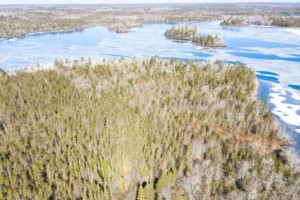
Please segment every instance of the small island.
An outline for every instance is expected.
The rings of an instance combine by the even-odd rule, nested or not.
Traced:
[[[225,44],[217,35],[215,36],[210,35],[198,37],[197,34],[197,28],[195,27],[184,25],[186,26],[174,26],[169,29],[166,30],[165,33],[166,38],[170,39],[181,40],[186,40],[190,41],[194,44],[198,46],[207,47],[223,47],[227,46]]]
[[[171,28],[166,30],[165,34],[166,38],[170,39],[181,40],[186,40],[190,41],[195,45],[205,47],[213,47],[211,48],[218,47],[224,47],[226,46],[224,42],[216,35],[217,36],[213,36],[209,34],[206,36],[197,37],[197,28],[195,27],[184,25],[186,26],[174,26]]]
[[[226,46],[223,40],[218,37],[217,35],[215,36],[213,36],[209,34],[210,35],[198,37],[193,37],[192,42],[194,44],[198,46],[209,47],[224,47]]]
[[[184,25],[181,26],[173,26],[172,28],[165,30],[167,31],[163,34],[169,39],[184,40],[190,40],[194,37],[196,36],[197,32],[197,28],[195,27]]]
[[[243,19],[237,18],[231,18],[223,20],[220,24],[222,26],[243,26],[245,24]]]

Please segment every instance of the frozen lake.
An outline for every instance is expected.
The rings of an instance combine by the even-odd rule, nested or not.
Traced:
[[[97,59],[103,58],[132,57],[142,58],[157,55],[165,59],[170,59],[174,57],[181,59],[196,59],[200,61],[214,60],[218,59],[230,62],[241,62],[246,64],[255,70],[260,83],[259,96],[266,101],[278,120],[283,126],[286,133],[293,141],[293,145],[300,153],[300,35],[296,31],[292,31],[288,29],[259,26],[247,26],[236,28],[227,28],[219,26],[219,22],[212,22],[208,23],[190,23],[190,25],[196,26],[200,35],[204,35],[208,34],[217,35],[225,41],[227,47],[222,49],[206,49],[195,46],[189,42],[184,43],[180,43],[168,40],[164,36],[164,31],[172,26],[172,24],[146,24],[140,27],[134,28],[129,33],[121,34],[117,34],[109,31],[104,27],[97,27],[89,28],[79,32],[51,33],[32,34],[20,39],[0,40],[0,68],[9,71],[23,68],[38,63],[44,64],[53,63],[55,59],[67,59],[86,57]]]

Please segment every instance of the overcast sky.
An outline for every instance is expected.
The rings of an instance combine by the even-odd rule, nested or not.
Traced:
[[[282,0],[224,0],[189,0],[185,1],[183,0],[108,0],[58,0],[0,0],[0,4],[74,4],[81,3],[79,4],[96,3],[102,4],[105,3],[156,3],[213,3],[218,2],[216,3],[233,2],[285,2]],[[288,2],[299,2],[300,4],[300,0],[288,0]]]

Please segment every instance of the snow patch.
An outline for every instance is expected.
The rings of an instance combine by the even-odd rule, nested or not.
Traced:
[[[286,31],[292,33],[296,35],[299,35],[300,37],[300,29],[292,28],[287,28]]]
[[[291,89],[287,89],[282,86],[283,85],[277,84],[273,84],[272,87],[272,91],[270,94],[270,103],[272,103],[275,107],[272,111],[272,113],[278,116],[281,120],[290,125],[295,126],[300,126],[300,115],[297,114],[297,111],[300,110],[300,105],[288,103],[284,102],[288,99],[288,96],[287,91],[291,92]]]

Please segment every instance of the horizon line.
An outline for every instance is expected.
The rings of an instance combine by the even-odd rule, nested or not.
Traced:
[[[143,2],[139,3],[129,3],[131,2],[123,3],[14,3],[4,4],[0,4],[0,6],[3,5],[148,5],[167,5],[174,4],[178,5],[193,4],[256,4],[254,3],[259,4],[300,4],[300,2],[265,2],[253,1],[245,2],[241,1],[243,2],[185,2],[179,3],[181,2],[160,3],[152,3],[148,2],[144,3]]]

